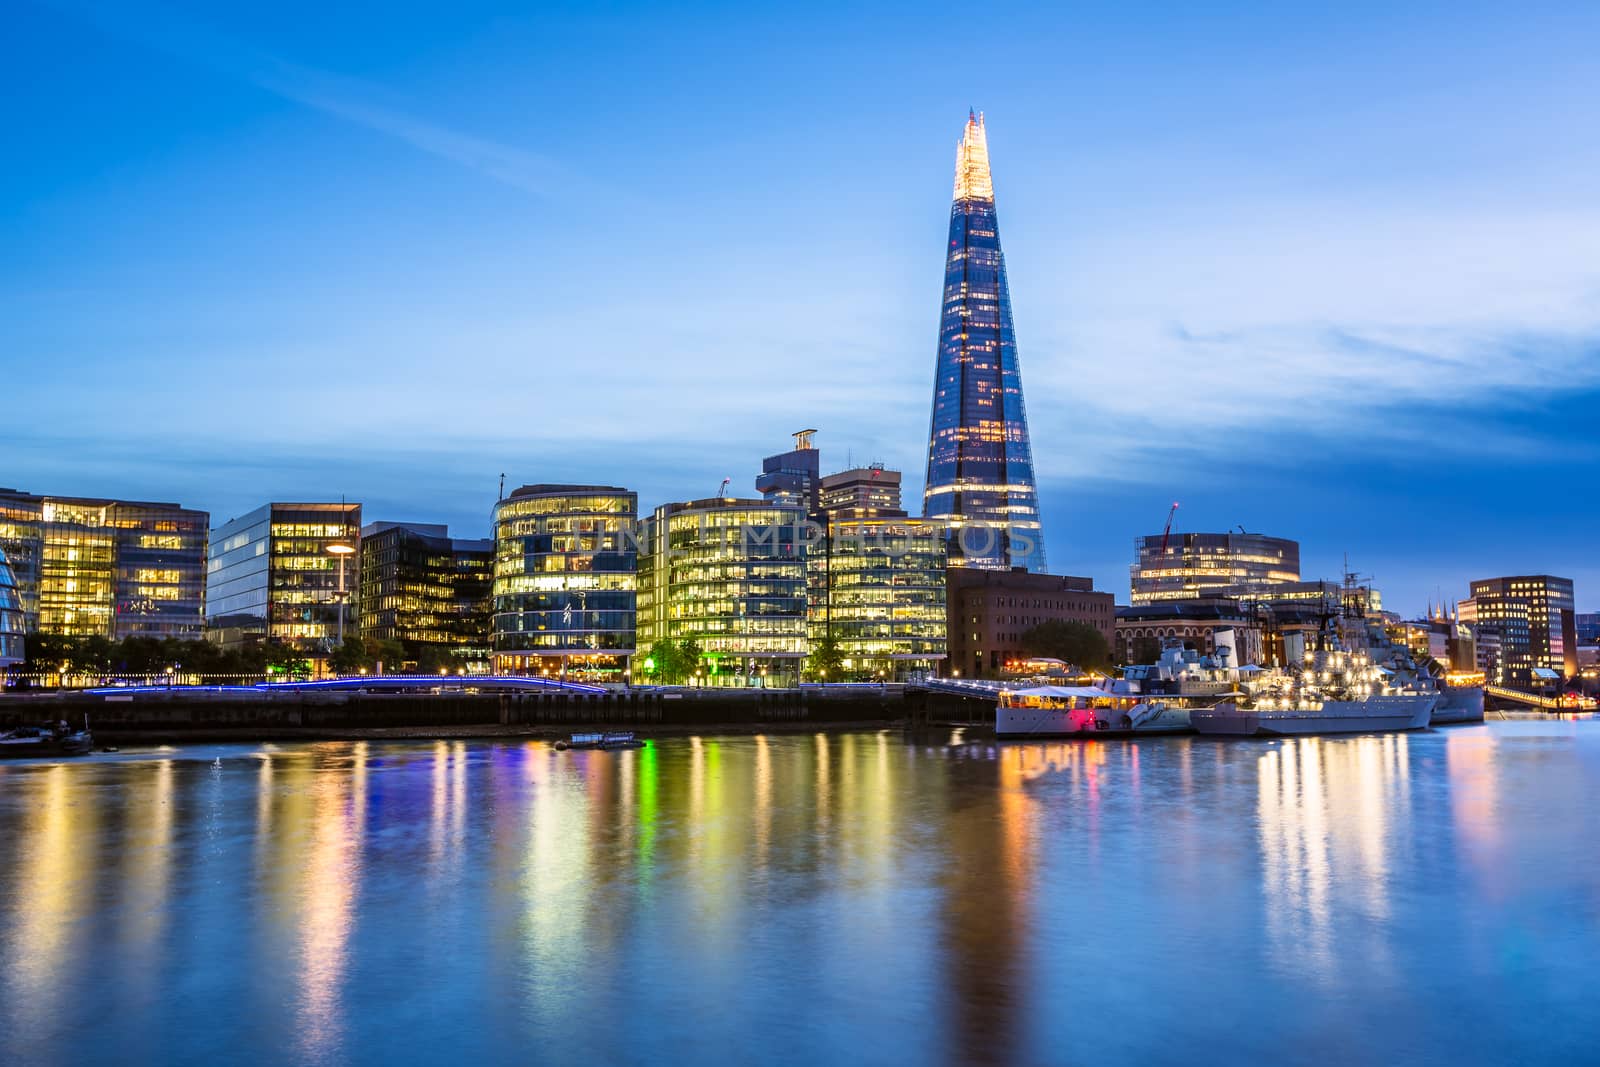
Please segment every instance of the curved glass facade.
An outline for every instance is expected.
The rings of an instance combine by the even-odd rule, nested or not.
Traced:
[[[15,578],[4,551],[0,548],[0,670],[25,660],[24,640],[25,625],[23,609]]]
[[[661,506],[645,525],[640,562],[640,643],[645,649],[658,640],[693,640],[699,645],[706,664],[706,679],[713,685],[794,685],[807,647],[806,511],[803,505],[744,499],[715,498]]]
[[[497,670],[538,673],[562,671],[620,676],[635,649],[637,568],[637,495],[625,489],[605,486],[538,485],[521,487],[496,505],[493,610],[494,661]]]
[[[923,509],[927,517],[944,519],[950,527],[952,566],[1045,569],[1045,555],[1006,272],[1000,241],[982,117],[970,117],[958,152],[955,191],[952,205]]]
[[[1297,541],[1248,533],[1177,533],[1136,538],[1137,561],[1131,572],[1131,605],[1138,605],[1167,600],[1185,600],[1210,595],[1245,595],[1300,581],[1300,553]]]

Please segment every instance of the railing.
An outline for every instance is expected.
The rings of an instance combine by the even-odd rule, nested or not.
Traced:
[[[1484,687],[1486,694],[1499,698],[1525,704],[1546,710],[1559,711],[1585,711],[1596,710],[1597,703],[1594,698],[1583,696],[1552,696],[1537,694],[1502,686],[1488,685]]]

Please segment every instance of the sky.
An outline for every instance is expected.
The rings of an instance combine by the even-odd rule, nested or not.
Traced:
[[[749,494],[762,457],[789,447],[789,431],[816,426],[825,472],[875,460],[904,471],[909,505],[921,498],[955,146],[970,107],[985,111],[1051,570],[1088,576],[1125,600],[1135,536],[1158,533],[1174,500],[1177,531],[1251,530],[1300,540],[1306,578],[1369,574],[1391,608],[1411,615],[1489,575],[1551,572],[1576,579],[1579,611],[1600,610],[1595,471],[1600,364],[1600,7],[1588,4],[1261,4],[847,5],[113,4],[65,2],[11,7],[0,69],[7,163],[0,171],[0,484],[35,492],[180,501],[224,521],[269,500],[359,499],[367,520],[448,522],[458,536],[486,536],[499,482],[598,481],[638,489],[641,507],[713,494],[724,476]]]

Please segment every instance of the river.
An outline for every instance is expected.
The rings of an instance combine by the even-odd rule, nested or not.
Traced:
[[[543,742],[237,744],[123,751],[74,761],[0,764],[0,1043],[6,1063],[949,1063],[1593,1061],[1600,1037],[1594,985],[1600,968],[1600,721],[1501,722],[1409,735],[1233,743],[1195,738],[998,746],[958,734],[904,738],[899,732],[672,738],[629,752],[559,752]]]

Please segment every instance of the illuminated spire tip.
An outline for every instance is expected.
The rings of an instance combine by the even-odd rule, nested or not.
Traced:
[[[962,141],[958,144],[954,189],[954,200],[968,199],[993,200],[993,188],[987,149],[985,126],[982,113],[973,113],[969,108],[969,118]]]

